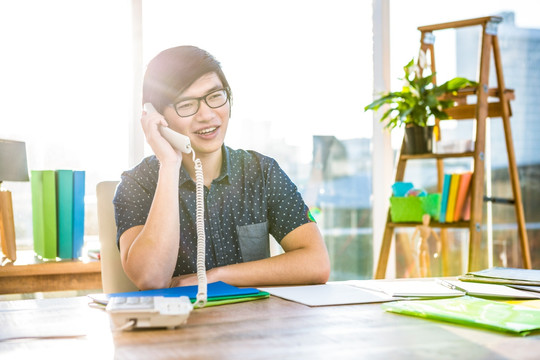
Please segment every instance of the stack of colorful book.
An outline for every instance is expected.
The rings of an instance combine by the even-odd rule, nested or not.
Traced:
[[[443,188],[441,196],[441,205],[439,217],[439,222],[444,223],[448,223],[460,221],[468,221],[470,218],[470,191],[472,175],[472,171],[464,171],[466,172],[445,173],[443,183]]]
[[[63,170],[32,170],[31,175],[32,209],[33,225],[34,250],[37,256],[44,259],[75,259],[81,257],[84,240],[84,211],[85,171]]]

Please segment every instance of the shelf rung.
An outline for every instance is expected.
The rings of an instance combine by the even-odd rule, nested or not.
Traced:
[[[461,100],[467,97],[467,96],[476,95],[477,91],[477,87],[465,87],[453,93],[448,93],[441,96],[442,99],[453,99],[457,101]],[[505,88],[504,91],[504,98],[508,100],[515,100],[515,93],[514,89]],[[488,97],[496,98],[500,98],[499,88],[488,88],[487,93]]]
[[[469,104],[465,105],[458,105],[454,107],[444,110],[451,118],[450,120],[476,119],[476,111],[477,107],[476,104]],[[503,113],[502,107],[500,102],[494,102],[492,103],[488,103],[488,117],[502,117]]]
[[[501,198],[484,196],[483,198],[484,202],[489,202],[503,204],[509,204],[514,205],[515,203],[515,199],[507,198]]]
[[[474,157],[474,152],[464,152],[462,153],[435,153],[417,154],[413,155],[401,154],[400,157],[403,160],[426,159],[442,159],[446,158],[469,157]]]
[[[439,228],[468,228],[470,225],[470,221],[462,221],[447,223],[440,223],[436,221],[432,221],[429,225],[430,227]],[[388,221],[387,226],[395,228],[402,227],[415,227],[423,224],[420,222],[401,222],[397,223],[393,222],[389,222]]]
[[[417,28],[422,32],[429,32],[437,30],[451,29],[455,28],[466,27],[476,25],[482,25],[488,22],[492,21],[497,23],[502,21],[502,17],[498,16],[489,16],[487,17],[481,17],[467,20],[455,21],[437,24],[421,26]]]

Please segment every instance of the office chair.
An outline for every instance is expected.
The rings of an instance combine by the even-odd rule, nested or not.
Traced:
[[[105,181],[97,184],[96,191],[97,201],[98,227],[100,244],[102,285],[104,293],[111,293],[135,291],[138,289],[127,276],[122,268],[120,256],[116,241],[116,234],[117,230],[114,215],[113,199],[116,188],[119,182],[117,181]]]

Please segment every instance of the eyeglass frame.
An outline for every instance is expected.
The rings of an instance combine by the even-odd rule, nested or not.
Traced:
[[[202,99],[208,107],[212,109],[216,109],[222,107],[230,101],[230,92],[228,88],[220,88],[211,91],[205,95],[200,97],[188,98],[183,99],[175,103],[169,104],[175,111],[178,116],[184,118],[192,116],[196,114],[200,109],[200,104]],[[195,112],[189,115],[180,115],[178,112],[177,105],[182,102],[186,101],[190,101],[193,100],[197,100],[197,108]],[[208,96],[215,93],[220,91],[225,91],[226,95],[226,101],[221,105],[215,107],[208,104],[207,99]]]

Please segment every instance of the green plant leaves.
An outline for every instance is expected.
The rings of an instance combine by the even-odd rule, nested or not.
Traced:
[[[452,93],[457,91],[466,87],[476,87],[477,83],[462,77],[456,77],[438,86],[433,83],[433,78],[435,74],[430,74],[424,77],[419,76],[419,70],[413,59],[404,67],[405,74],[404,79],[406,82],[401,91],[385,93],[371,103],[364,107],[365,111],[370,110],[377,111],[384,105],[390,105],[390,109],[386,110],[381,119],[382,122],[387,121],[385,127],[392,129],[398,126],[413,124],[420,126],[426,126],[429,119],[433,117],[443,120],[450,117],[443,111],[454,105],[454,101],[450,99],[446,99],[440,98],[445,94]]]

